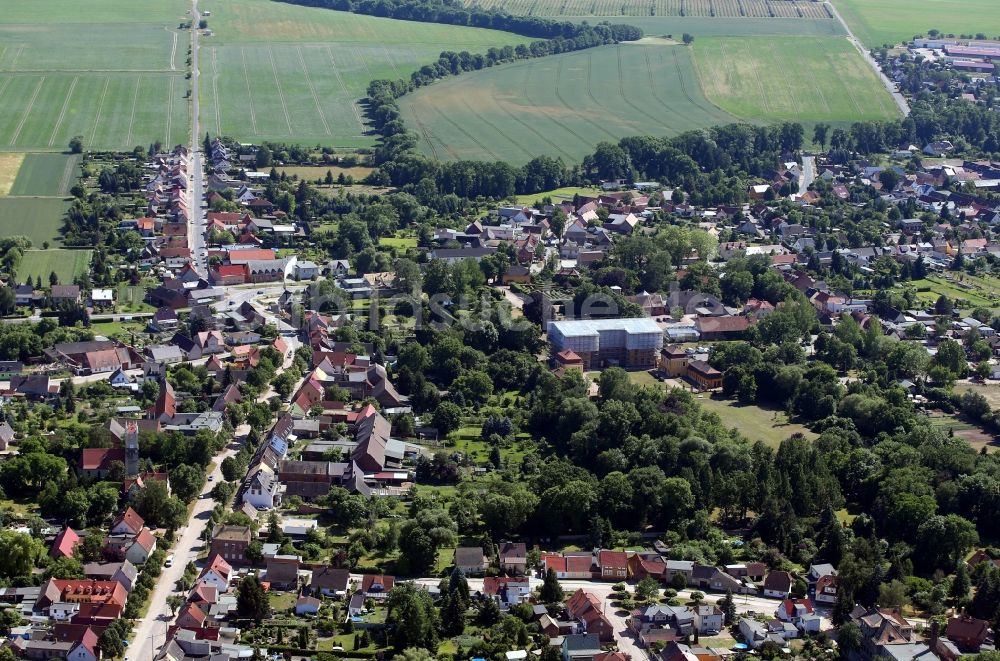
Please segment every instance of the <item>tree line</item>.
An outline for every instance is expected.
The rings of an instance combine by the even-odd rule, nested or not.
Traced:
[[[492,10],[479,7],[465,7],[439,0],[284,0],[290,3],[331,9],[373,16],[406,20],[502,30],[534,38],[552,39],[557,38],[571,39],[588,31],[589,25],[532,16],[516,16],[502,10]],[[633,26],[613,26],[626,28],[631,32],[641,36],[641,30]]]

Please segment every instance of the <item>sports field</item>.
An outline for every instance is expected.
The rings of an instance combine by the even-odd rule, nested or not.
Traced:
[[[265,139],[353,147],[373,144],[376,137],[368,134],[361,102],[370,81],[379,78],[405,78],[421,66],[435,61],[442,50],[484,52],[490,47],[520,44],[529,39],[498,31],[395,20],[261,0],[236,0],[232,2],[209,0],[202,5],[213,13],[209,21],[215,35],[203,39],[201,51],[201,122],[208,131],[250,141]]]
[[[1000,36],[1000,3],[995,0],[833,0],[837,9],[859,39],[870,47],[878,47],[884,44],[896,44],[910,39],[917,35],[926,35],[928,30],[935,29],[947,34],[966,35],[974,36],[980,33],[992,39]]]
[[[184,97],[188,86],[184,76],[189,33],[176,30],[189,5],[182,0],[137,0],[124,4],[115,0],[97,0],[87,3],[85,12],[79,3],[62,0],[42,0],[30,3],[9,3],[0,14],[0,151],[63,150],[73,136],[82,135],[86,146],[101,149],[130,149],[138,144],[148,145],[151,141],[179,142],[186,138],[188,100]]]
[[[570,16],[617,16],[621,15],[640,17],[656,16],[731,17],[831,19],[831,15],[824,3],[811,0],[464,0],[467,6],[477,5],[489,9],[502,9],[516,15],[559,17]]]
[[[400,98],[400,107],[406,122],[418,132],[422,150],[443,160],[471,158],[522,163],[539,154],[561,156],[568,162],[577,162],[599,142],[637,134],[672,135],[688,130],[735,121],[735,117],[710,104],[702,93],[688,48],[663,44],[652,38],[641,42],[611,46],[514,63],[449,79]]]
[[[694,59],[705,94],[711,102],[736,116],[753,121],[795,121],[806,122],[829,121],[836,122],[882,120],[898,117],[898,111],[891,97],[874,73],[845,39],[790,37],[779,41],[761,37],[746,38],[705,38],[696,40],[693,47]]]
[[[92,250],[80,250],[50,249],[48,250],[30,250],[25,252],[18,269],[16,280],[20,283],[25,282],[29,276],[33,280],[39,276],[47,286],[51,272],[56,273],[61,284],[71,284],[77,276],[85,274],[89,269],[92,254]]]

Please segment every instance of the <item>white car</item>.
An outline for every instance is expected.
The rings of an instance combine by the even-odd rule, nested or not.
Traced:
[[[164,564],[168,568],[172,566],[174,558],[173,554],[171,554],[167,556],[167,557]]]

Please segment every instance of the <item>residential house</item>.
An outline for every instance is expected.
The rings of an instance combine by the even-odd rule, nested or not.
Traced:
[[[511,575],[522,575],[526,573],[527,551],[526,543],[517,543],[505,542],[500,545],[498,554],[500,570]]]
[[[626,580],[628,576],[628,560],[626,552],[602,550],[598,552],[597,561],[601,578],[615,581]]]
[[[738,628],[745,644],[752,649],[756,650],[766,642],[774,643],[780,647],[785,647],[785,640],[780,634],[772,633],[764,623],[744,617],[740,619]]]
[[[8,450],[15,439],[15,432],[6,420],[2,422],[0,422],[0,452],[4,452]]]
[[[210,549],[211,553],[217,554],[231,565],[239,565],[247,563],[246,552],[252,541],[253,536],[250,528],[246,526],[219,524],[214,529]]]
[[[77,285],[52,285],[50,292],[50,298],[55,305],[59,305],[65,303],[72,303],[79,304],[81,299],[81,288]]]
[[[481,547],[458,547],[455,552],[455,558],[454,563],[456,568],[462,571],[465,575],[472,576],[478,576],[484,574],[489,561],[485,555]]]
[[[266,558],[266,579],[273,588],[285,590],[295,589],[298,585],[298,572],[301,565],[301,557],[297,555],[277,554]]]
[[[693,383],[703,390],[714,390],[722,387],[723,373],[711,366],[708,362],[701,360],[690,360],[687,364],[686,377]]]
[[[771,571],[765,578],[763,585],[763,596],[768,597],[782,599],[788,599],[795,581],[788,571]]]
[[[784,599],[775,611],[775,617],[784,622],[791,622],[801,631],[805,633],[819,633],[821,621],[819,616],[815,614],[812,602],[808,597],[802,599]]]
[[[633,553],[628,556],[628,570],[629,578],[637,581],[647,577],[660,581],[665,573],[665,564],[658,555],[646,556],[639,553]]]
[[[704,635],[712,635],[723,630],[725,623],[725,616],[722,610],[718,606],[712,605],[704,604],[696,607],[694,625],[699,634]]]
[[[139,534],[144,528],[144,520],[129,505],[113,522],[110,531],[111,535],[120,535],[125,534],[134,536]]]
[[[271,469],[264,464],[252,470],[244,487],[242,497],[244,503],[248,503],[258,510],[266,511],[280,505],[284,491],[283,485],[278,480]]]
[[[69,526],[65,526],[56,536],[50,549],[49,556],[55,559],[66,557],[73,557],[76,547],[81,543],[81,539],[77,533]]]
[[[485,577],[484,581],[483,594],[498,601],[501,607],[505,610],[511,606],[522,603],[527,603],[532,596],[532,592],[529,580],[525,577],[514,578],[510,577]]]
[[[361,586],[360,590],[366,597],[380,600],[386,598],[394,585],[394,577],[385,575],[376,575],[364,574],[362,578]]]
[[[675,576],[680,575],[684,577],[685,581],[685,585],[690,585],[692,581],[694,562],[685,560],[666,560],[665,564],[664,581],[669,584],[673,584]]]
[[[350,575],[349,570],[327,566],[323,566],[312,571],[312,575],[310,586],[314,591],[319,590],[323,595],[333,597],[339,597],[345,595],[348,591],[350,580]]]
[[[308,596],[300,596],[296,601],[294,611],[296,615],[313,615],[317,614],[321,604],[320,600],[314,597]]]
[[[566,610],[568,615],[577,622],[582,632],[590,634],[597,634],[600,641],[609,642],[614,639],[614,631],[613,626],[604,613],[602,601],[596,595],[579,588],[566,603]]]
[[[562,641],[561,650],[562,661],[593,661],[594,657],[602,652],[601,645],[601,641],[597,635],[589,634],[574,634],[565,636]]]
[[[134,537],[126,547],[123,559],[137,565],[144,564],[156,548],[156,538],[148,528],[144,527]]]
[[[219,593],[224,593],[228,591],[230,581],[233,575],[233,567],[218,553],[213,551],[205,566],[200,573],[196,582],[196,586],[203,586],[215,589]]]
[[[819,604],[832,604],[836,603],[837,597],[837,580],[836,576],[823,576],[817,580],[813,588],[813,600]]]
[[[966,615],[949,618],[946,629],[945,635],[951,641],[964,653],[977,653],[989,635],[989,622]]]
[[[97,580],[108,581],[118,581],[130,594],[133,589],[138,578],[138,569],[134,564],[127,560],[122,562],[102,563],[88,563],[83,566],[83,572],[85,577]]]
[[[566,555],[546,554],[541,557],[542,568],[547,572],[551,568],[555,573],[558,579],[590,579],[592,575],[593,556],[589,553],[572,553]]]

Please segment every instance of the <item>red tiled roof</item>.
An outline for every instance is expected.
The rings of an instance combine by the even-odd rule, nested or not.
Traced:
[[[58,534],[54,540],[50,552],[50,556],[54,558],[67,557],[71,557],[76,547],[81,541],[79,535],[70,527],[66,525]]]
[[[116,518],[112,525],[112,528],[116,527],[121,523],[125,523],[132,532],[138,534],[142,529],[144,525],[144,521],[141,516],[139,516],[137,512],[129,506],[123,513]]]
[[[81,470],[106,470],[111,461],[124,461],[125,458],[124,449],[120,448],[85,448],[82,450],[81,463]]]

